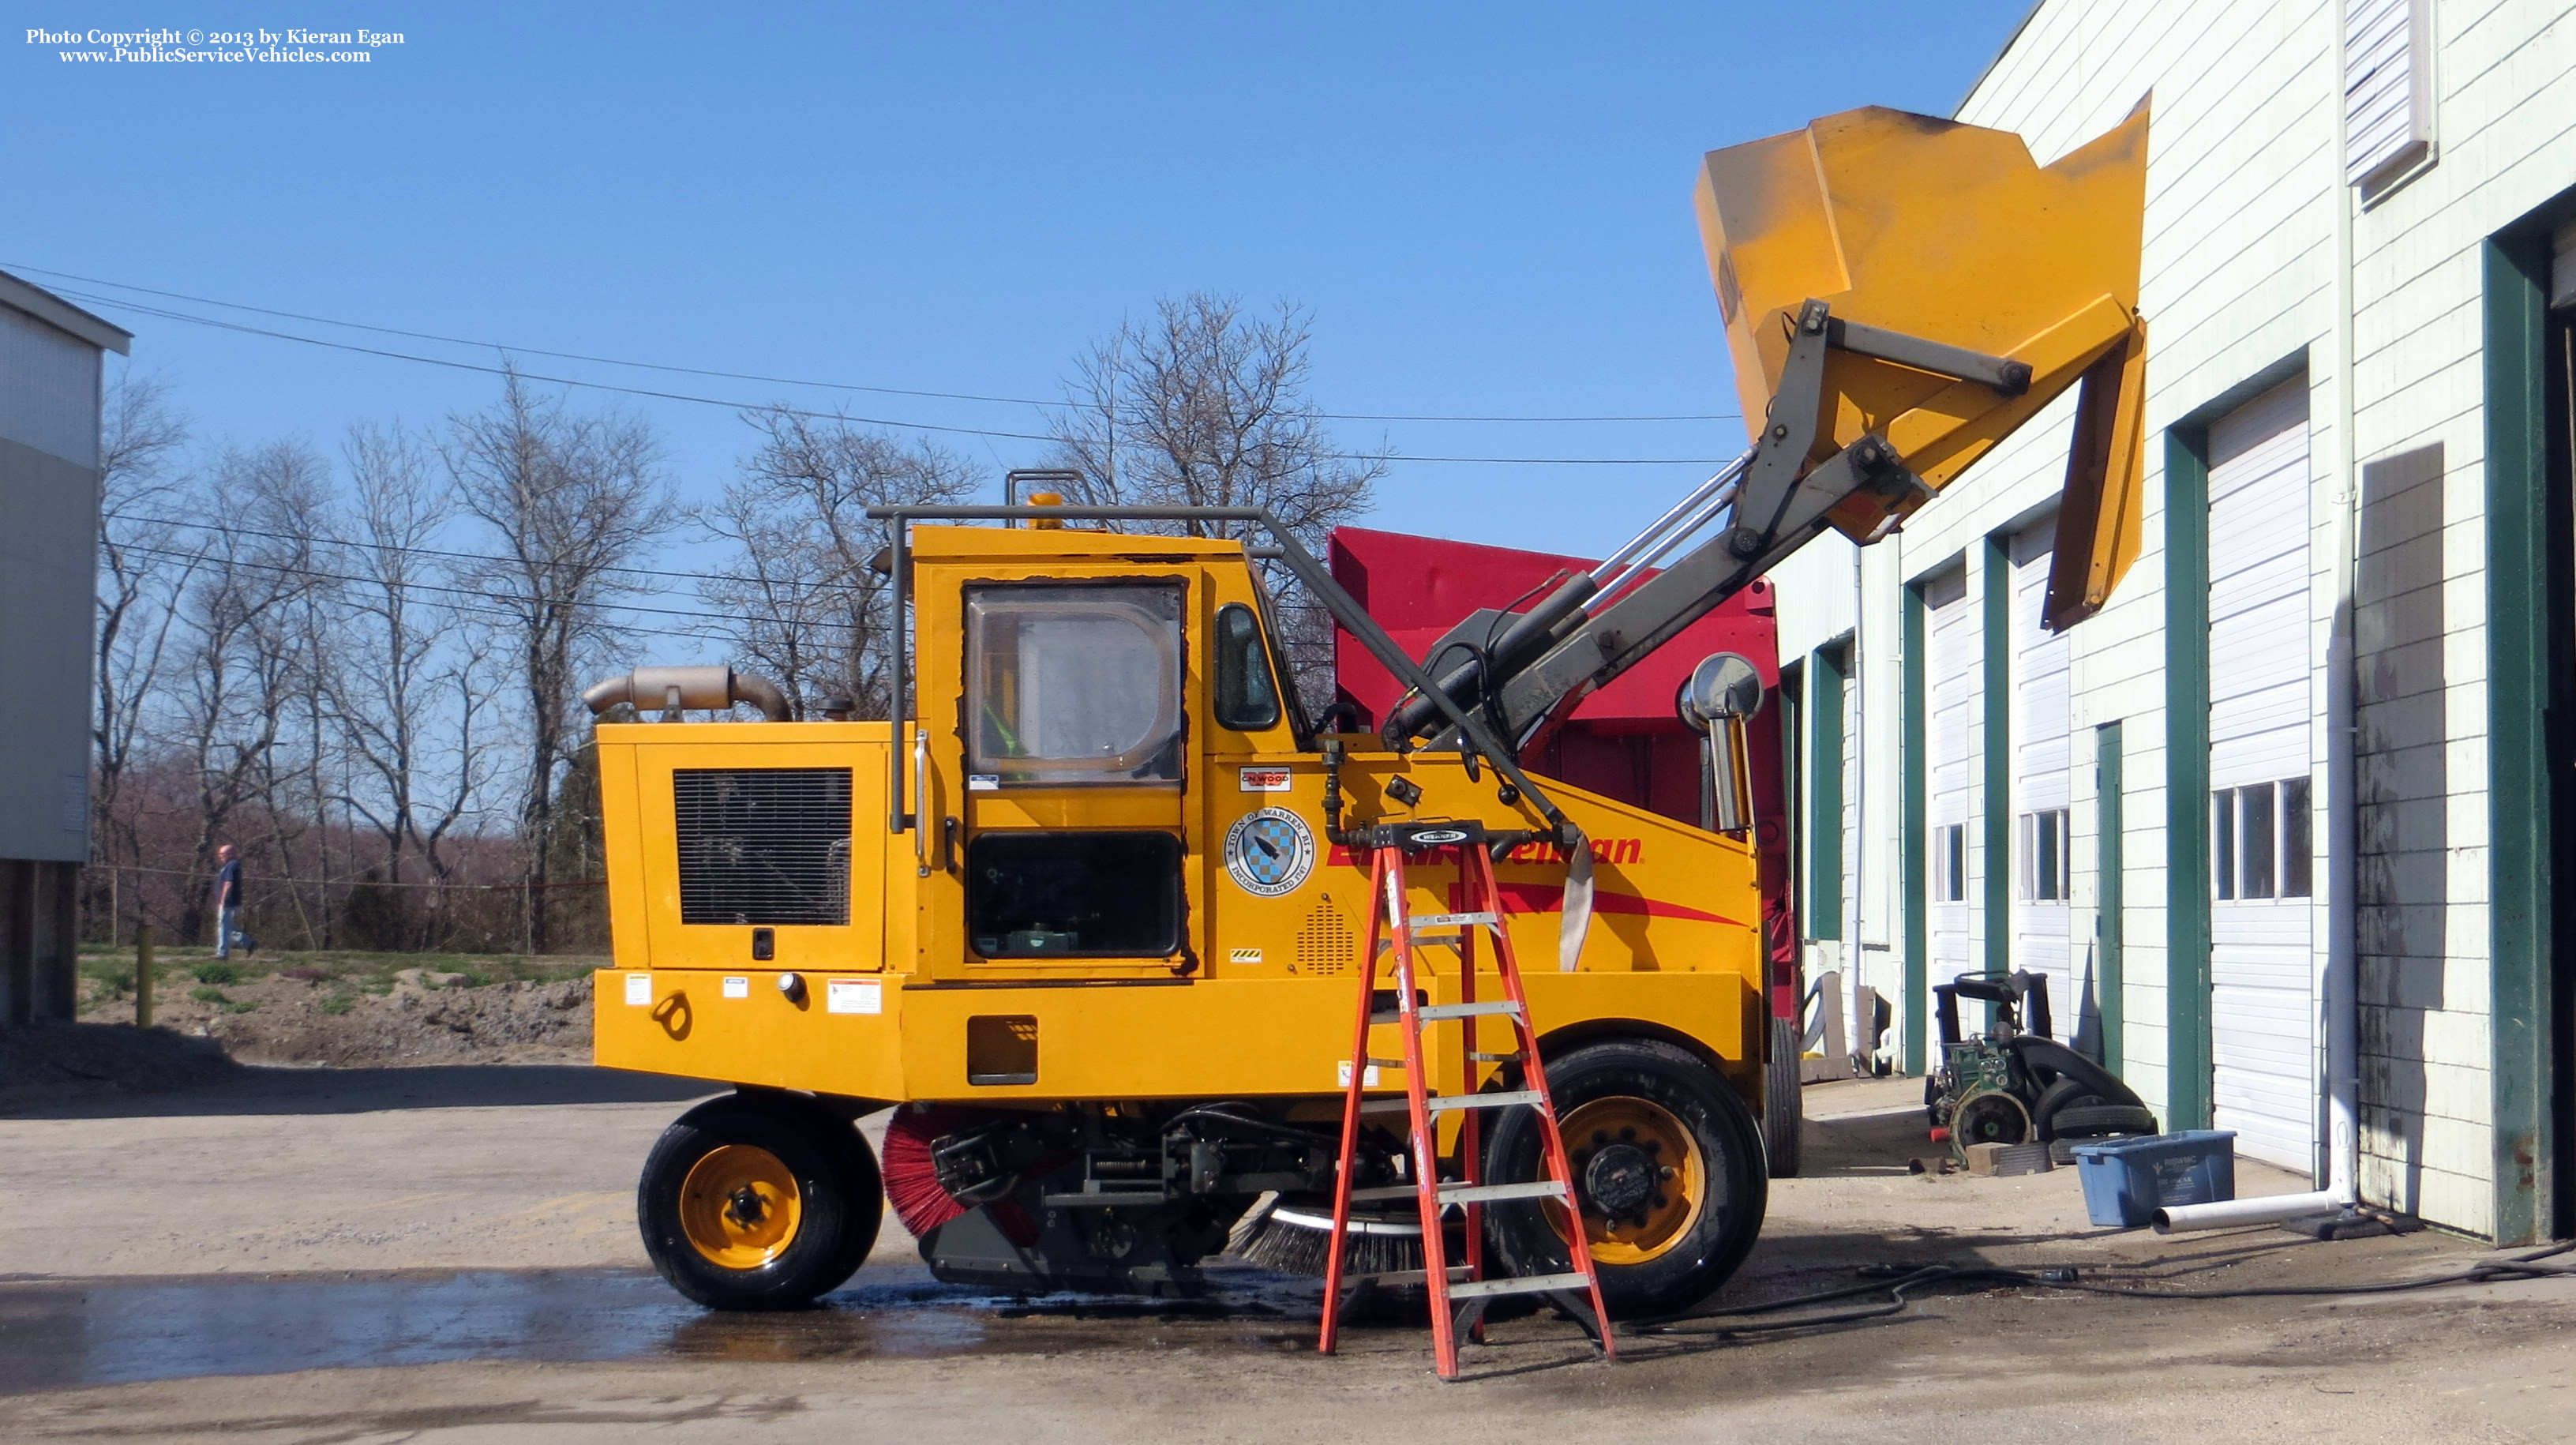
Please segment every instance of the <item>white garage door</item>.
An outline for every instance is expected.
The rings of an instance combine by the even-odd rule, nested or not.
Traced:
[[[2053,545],[2053,521],[2018,533],[2011,548],[2013,592],[2010,627],[2013,644],[2012,799],[2014,817],[2013,966],[2046,976],[2057,1038],[2076,1037],[2084,1010],[2083,990],[2070,954],[2071,833],[2069,647],[2067,639],[2040,626]]]
[[[1957,973],[1984,968],[1978,953],[1973,905],[1979,839],[1973,809],[1977,771],[1973,724],[1979,707],[1979,631],[1961,570],[1925,585],[1931,674],[1929,680],[1930,837],[1927,841],[1927,874],[1931,903],[1931,984],[1947,983]]]
[[[2215,1125],[2237,1131],[2239,1152],[2304,1172],[2313,1166],[2316,1140],[2315,971],[2312,942],[2309,474],[2307,383],[2303,376],[2266,394],[2211,426],[2209,491],[2212,891],[2212,1016]]]

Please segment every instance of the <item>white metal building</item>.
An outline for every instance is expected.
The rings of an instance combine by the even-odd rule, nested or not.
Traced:
[[[88,853],[91,664],[101,476],[101,362],[105,350],[126,351],[130,334],[12,276],[0,272],[0,625],[0,817],[0,1024],[72,1018],[78,872]]]
[[[2576,289],[2576,6],[2545,0],[2041,0],[1959,109],[1958,120],[2020,132],[2044,165],[2152,101],[2142,304],[2150,329],[2147,516],[2142,557],[2107,608],[2060,636],[2038,622],[2072,406],[2061,402],[1883,544],[1858,550],[1829,534],[1776,572],[1783,656],[1843,680],[1841,706],[1801,710],[1802,862],[1810,974],[1833,968],[1896,1003],[1883,1060],[1911,1072],[1931,1062],[1927,987],[1961,971],[2048,973],[2060,1035],[2111,1063],[2172,1127],[2228,1127],[2244,1155],[2321,1172],[2327,1143],[2321,1056],[2329,980],[2352,979],[2360,996],[2360,1182],[2364,1199],[2505,1242],[2570,1232],[2570,1002],[2576,1002],[2576,917],[2555,917],[2576,876],[2576,510],[2569,470]]]

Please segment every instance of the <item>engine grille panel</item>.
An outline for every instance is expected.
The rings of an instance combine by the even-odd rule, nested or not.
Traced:
[[[775,768],[771,769],[678,769],[673,775],[682,920],[683,924],[846,925],[849,920],[850,843],[852,830],[852,771],[847,768]]]
[[[1296,938],[1295,972],[1311,975],[1341,974],[1349,968],[1358,947],[1357,933],[1348,917],[1327,897],[1321,901],[1304,922]]]

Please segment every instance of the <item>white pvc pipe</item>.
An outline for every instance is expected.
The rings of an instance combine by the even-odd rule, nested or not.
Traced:
[[[2154,1231],[2161,1234],[2282,1222],[2294,1218],[2340,1211],[2348,1202],[2329,1189],[2307,1193],[2261,1197],[2158,1209],[2152,1219]]]

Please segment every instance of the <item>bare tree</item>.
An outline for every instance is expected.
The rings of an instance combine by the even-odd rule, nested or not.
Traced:
[[[444,453],[461,505],[488,528],[502,555],[480,568],[479,581],[492,607],[508,617],[503,633],[527,725],[519,821],[525,895],[523,943],[533,953],[549,946],[544,890],[555,837],[558,772],[569,762],[580,668],[612,634],[608,605],[639,590],[631,568],[672,524],[675,513],[654,434],[641,422],[615,415],[576,415],[558,399],[540,398],[513,372],[492,407],[452,418]]]
[[[187,440],[187,421],[169,407],[163,382],[126,371],[111,380],[104,399],[100,457],[102,512],[94,642],[92,850],[95,861],[130,866],[140,861],[140,839],[122,787],[145,735],[146,712],[163,686],[174,626],[181,612],[176,602],[192,581],[197,537],[169,516],[185,507],[178,455]],[[114,941],[120,912],[111,890],[107,931]]]
[[[350,511],[343,538],[329,545],[330,569],[344,578],[339,636],[324,686],[335,739],[349,774],[331,799],[374,830],[383,852],[382,880],[404,884],[407,862],[416,857],[441,878],[449,872],[436,847],[474,809],[494,763],[475,728],[489,702],[481,666],[489,650],[441,597],[448,576],[434,546],[454,512],[424,441],[401,427],[352,426],[344,444]]]
[[[193,870],[211,880],[215,848],[243,803],[258,799],[274,814],[296,769],[279,751],[289,725],[314,695],[310,633],[295,615],[297,604],[324,581],[307,530],[327,496],[328,465],[299,442],[228,451],[218,460],[210,490],[190,503],[207,517],[192,584],[181,597],[184,646],[173,688],[182,750],[195,780]],[[193,939],[204,922],[202,898],[185,905],[181,921],[182,934]],[[289,846],[282,819],[267,818],[281,852]]]
[[[1335,447],[1306,391],[1311,322],[1306,313],[1284,302],[1267,317],[1248,315],[1237,298],[1201,293],[1158,301],[1152,320],[1128,323],[1084,358],[1067,388],[1069,407],[1052,422],[1060,464],[1080,474],[1076,500],[1095,505],[1255,506],[1268,508],[1308,550],[1321,554],[1331,530],[1366,511],[1374,484],[1386,471],[1386,452],[1350,453]],[[1280,602],[1288,659],[1302,693],[1313,704],[1330,697],[1330,622],[1277,563],[1263,563],[1263,580]],[[1243,525],[1178,524],[1173,532],[1252,539]]]
[[[701,580],[701,593],[729,617],[720,634],[749,666],[778,680],[799,717],[836,692],[848,696],[862,717],[884,718],[888,707],[887,666],[895,640],[884,579],[867,564],[883,545],[884,529],[864,516],[869,506],[955,502],[973,494],[977,478],[964,460],[927,443],[906,444],[858,428],[844,420],[820,420],[777,406],[744,417],[761,435],[760,447],[740,463],[740,475],[700,520],[734,547],[732,570]]]

